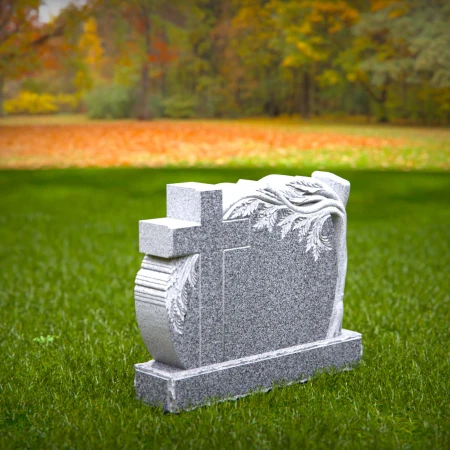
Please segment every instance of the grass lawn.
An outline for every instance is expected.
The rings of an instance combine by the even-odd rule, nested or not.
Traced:
[[[449,398],[450,246],[450,177],[448,173],[335,171],[353,183],[348,208],[349,225],[348,236],[349,262],[345,301],[344,327],[363,333],[364,356],[360,365],[355,371],[319,375],[305,384],[275,388],[270,392],[173,415],[135,401],[133,364],[150,359],[141,339],[134,316],[133,285],[142,257],[138,252],[137,220],[165,215],[165,184],[170,182],[197,181],[214,183],[242,178],[256,179],[273,172],[310,175],[310,170],[296,171],[279,168],[162,169],[77,169],[38,171],[0,171],[0,334],[0,448],[203,448],[421,448],[450,448]],[[52,336],[46,341],[33,340],[42,336]]]

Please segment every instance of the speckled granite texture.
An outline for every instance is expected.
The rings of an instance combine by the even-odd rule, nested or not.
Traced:
[[[361,334],[343,329],[341,335],[337,338],[306,344],[189,370],[177,369],[154,361],[135,365],[135,386],[138,398],[154,406],[161,406],[165,411],[176,412],[223,400],[234,399],[248,395],[253,391],[268,390],[276,383],[288,383],[305,381],[314,374],[327,368],[335,368],[340,370],[351,369],[360,359],[362,353]]]
[[[302,374],[306,377],[318,369],[345,367],[360,359],[361,335],[344,342],[341,330],[347,258],[346,243],[346,207],[351,184],[336,175],[324,172],[314,172],[311,178],[271,175],[258,181],[243,180],[215,185],[199,183],[181,183],[167,186],[167,218],[139,221],[140,251],[146,255],[136,278],[135,294],[137,319],[144,342],[155,362],[136,366],[136,386],[139,396],[153,404],[166,402],[167,383],[178,392],[176,408],[185,408],[188,401],[195,405],[210,397],[242,396],[248,390],[270,386],[271,382],[284,380],[293,381]],[[221,367],[211,376],[202,370],[206,367]],[[178,374],[176,378],[163,376],[169,372]],[[238,377],[242,391],[238,388],[233,373]],[[198,394],[188,393],[191,388],[197,390]],[[231,360],[236,367],[229,366]]]

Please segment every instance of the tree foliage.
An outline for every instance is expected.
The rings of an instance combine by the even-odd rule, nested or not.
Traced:
[[[73,33],[87,10],[87,6],[78,8],[72,4],[66,8],[53,20],[48,23],[44,24],[39,21],[39,8],[43,2],[39,0],[0,0],[0,116],[3,112],[3,98],[5,81],[10,80],[28,78],[34,74],[58,70],[61,74],[65,74],[61,62],[70,50],[68,43],[70,39],[62,39]]]
[[[162,115],[173,117],[227,117],[253,115],[301,114],[305,118],[323,114],[359,114],[385,121],[395,118],[447,124],[450,120],[450,5],[447,0],[321,0],[179,0],[168,2],[160,0],[91,0],[81,9],[70,6],[71,15],[65,9],[51,23],[43,24],[38,21],[39,0],[0,0],[0,80],[9,80],[8,96],[14,95],[21,86],[11,82],[18,79],[22,85],[32,82],[43,92],[56,94],[55,89],[85,99],[90,92],[119,92],[128,96],[127,113],[145,119]]]

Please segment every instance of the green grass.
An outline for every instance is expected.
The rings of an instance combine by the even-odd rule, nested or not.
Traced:
[[[338,172],[353,183],[348,209],[349,223],[348,239],[349,261],[345,303],[344,327],[363,333],[364,353],[361,365],[352,372],[322,374],[305,384],[275,388],[270,392],[171,416],[135,400],[133,364],[149,359],[135,323],[133,295],[134,279],[142,257],[137,251],[137,220],[165,215],[165,183],[192,180],[215,183],[243,178],[256,179],[278,170],[264,169],[65,170],[25,172],[0,172],[0,358],[0,448],[325,448],[450,448],[449,397],[450,365],[449,361],[450,175],[444,173]]]

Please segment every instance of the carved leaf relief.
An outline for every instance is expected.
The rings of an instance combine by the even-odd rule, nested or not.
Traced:
[[[344,206],[335,194],[323,188],[321,184],[298,178],[277,191],[269,186],[257,190],[255,194],[243,198],[231,206],[225,213],[225,219],[231,219],[246,218],[256,214],[256,219],[253,226],[256,230],[267,229],[270,233],[277,227],[281,228],[281,237],[285,238],[290,232],[296,232],[300,242],[305,241],[306,253],[311,252],[316,262],[322,253],[332,250],[332,243],[330,237],[325,234],[323,230],[325,222],[334,213],[345,213]]]
[[[199,278],[198,274],[197,263],[199,257],[198,253],[184,257],[167,259],[146,255],[143,261],[141,270],[138,273],[136,278],[135,295],[136,300],[145,302],[160,306],[165,306],[167,311],[169,321],[175,331],[179,334],[183,334],[183,329],[189,301],[189,289],[195,287]]]
[[[188,306],[188,286],[193,288],[197,283],[199,278],[197,268],[198,253],[181,258],[177,258],[173,272],[168,282],[166,303],[168,311],[169,320],[177,334],[183,334],[183,328]]]

